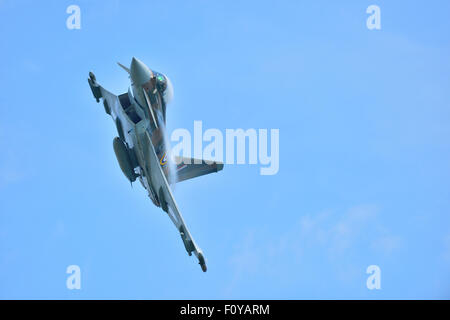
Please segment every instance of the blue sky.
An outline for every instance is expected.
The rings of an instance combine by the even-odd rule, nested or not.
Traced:
[[[337,299],[450,298],[450,45],[449,1],[248,1],[231,3],[227,1],[0,1],[1,70],[0,130],[0,298],[87,299],[95,298],[202,299]],[[94,71],[99,82],[115,94],[127,91],[128,77],[115,63],[129,64],[133,55],[172,79],[176,97],[168,109],[168,129],[185,128],[192,130],[194,120],[202,120],[204,128],[276,128],[280,130],[280,170],[276,176],[261,176],[256,165],[228,165],[222,172],[176,185],[175,196],[192,233],[207,257],[209,272],[202,273],[194,258],[188,257],[177,232],[166,215],[152,204],[138,183],[131,189],[116,161],[111,143],[117,131],[100,104],[95,103],[86,80],[89,70]],[[381,30],[369,31],[366,26],[366,8],[373,3],[381,7]],[[66,8],[73,3],[81,7],[81,30],[66,29]],[[75,264],[81,267],[81,290],[66,289],[66,267]],[[366,289],[366,267],[375,264],[381,268],[381,290]]]

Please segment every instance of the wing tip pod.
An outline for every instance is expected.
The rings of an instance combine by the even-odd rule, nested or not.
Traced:
[[[202,251],[198,252],[198,257],[197,255],[199,262],[199,263],[203,272],[206,272],[207,271],[207,267],[206,264],[205,259],[202,252],[200,252]]]
[[[89,72],[89,76],[88,81],[90,87],[93,95],[97,102],[98,103],[100,102],[100,98],[102,97],[101,91],[98,84],[97,85],[95,74],[94,76],[93,72]]]

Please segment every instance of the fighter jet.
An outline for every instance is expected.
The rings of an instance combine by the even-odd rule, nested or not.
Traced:
[[[170,159],[170,146],[166,137],[166,108],[173,96],[173,87],[167,75],[152,70],[139,60],[133,57],[129,68],[119,63],[117,64],[129,74],[131,84],[126,92],[117,96],[98,84],[95,76],[91,71],[89,74],[88,83],[97,102],[103,101],[104,109],[107,114],[111,116],[117,128],[118,136],[113,139],[113,148],[120,167],[127,179],[132,183],[138,179],[155,205],[166,212],[178,230],[186,250],[190,257],[194,252],[203,271],[206,272],[207,268],[204,255],[202,251],[195,242],[188,229],[172,193],[171,185],[178,182],[219,171],[223,169],[223,163],[199,159],[184,158],[177,157]]]

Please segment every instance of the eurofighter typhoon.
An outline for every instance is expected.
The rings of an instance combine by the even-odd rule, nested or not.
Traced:
[[[103,101],[105,112],[111,116],[117,128],[118,136],[113,139],[113,147],[120,167],[126,177],[131,183],[138,179],[155,205],[162,208],[168,215],[178,230],[187,252],[191,256],[194,252],[203,271],[206,272],[207,268],[204,256],[202,251],[195,242],[187,227],[172,193],[170,185],[185,180],[218,171],[223,170],[223,163],[197,159],[175,157],[173,162],[169,155],[170,151],[170,146],[166,138],[166,108],[173,95],[173,88],[169,78],[165,75],[152,70],[134,57],[129,68],[118,63],[129,75],[131,82],[128,92],[116,96],[98,84],[95,76],[91,71],[89,74],[88,83],[97,102]]]

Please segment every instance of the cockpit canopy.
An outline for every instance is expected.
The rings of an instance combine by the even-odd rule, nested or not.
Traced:
[[[172,101],[173,97],[173,86],[170,80],[166,75],[157,72],[153,72],[156,78],[156,84],[157,88],[162,94],[164,101],[166,105],[170,103]]]

